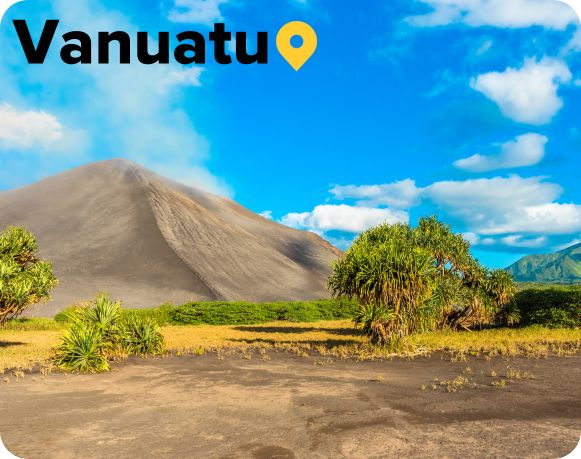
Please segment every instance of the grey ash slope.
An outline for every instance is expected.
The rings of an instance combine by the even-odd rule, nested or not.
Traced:
[[[190,300],[239,300],[260,301],[312,299],[326,296],[325,285],[331,263],[341,252],[316,235],[288,228],[254,214],[230,200],[175,183],[125,160],[112,160],[95,163],[49,178],[30,186],[0,194],[0,229],[10,225],[24,225],[37,236],[42,256],[52,261],[60,282],[49,304],[32,307],[31,315],[52,315],[73,302],[90,298],[98,291],[106,291],[129,307],[150,307],[166,301],[183,302]]]

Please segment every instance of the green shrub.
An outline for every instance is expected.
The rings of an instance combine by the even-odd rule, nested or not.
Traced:
[[[38,248],[35,237],[29,232],[22,228],[16,227],[11,227],[0,233],[0,326],[9,320],[20,316],[30,305],[48,300],[52,289],[57,285],[57,279],[53,276],[52,266],[49,262],[38,259],[36,252]]]
[[[58,323],[52,319],[46,318],[18,318],[7,321],[2,328],[3,330],[24,331],[43,331],[60,330],[64,328],[63,324]]]
[[[516,303],[521,313],[523,325],[540,325],[552,327],[577,327],[581,326],[581,286],[551,286],[549,287],[542,287],[530,288],[519,291],[516,296]]]
[[[170,316],[170,310],[175,308],[175,305],[167,303],[156,308],[128,310],[129,309],[121,309],[121,315],[123,319],[134,317],[151,320],[155,322],[160,326],[168,325],[171,321]],[[78,311],[89,308],[91,306],[76,305],[66,309],[57,314],[54,318],[55,321],[61,324],[71,323]]]
[[[128,354],[133,354],[142,356],[162,354],[164,339],[156,322],[150,319],[144,319],[134,316],[125,320],[122,327],[122,348]]]
[[[358,307],[357,302],[342,299],[340,300],[319,300],[315,301],[260,303],[236,302],[209,302],[189,303],[168,310],[169,323],[177,325],[247,325],[264,323],[276,321],[303,322],[314,322],[324,320],[335,320],[352,318]]]
[[[103,351],[105,345],[102,334],[96,328],[89,325],[77,324],[70,329],[67,335],[63,336],[63,342],[58,350],[57,365],[61,368],[67,371],[76,372],[74,371],[92,373],[109,371],[110,367]]]
[[[162,353],[163,347],[163,337],[155,321],[135,314],[124,314],[120,302],[112,302],[107,294],[102,294],[95,300],[93,308],[85,307],[70,308],[59,315],[59,320],[71,324],[68,334],[63,337],[63,342],[58,351],[57,365],[66,371],[93,372],[109,371],[108,359],[115,357],[135,354],[143,356]]]

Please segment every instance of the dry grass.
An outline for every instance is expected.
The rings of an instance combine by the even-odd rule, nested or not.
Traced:
[[[253,326],[249,325],[229,326],[169,326],[163,327],[163,333],[166,340],[166,349],[176,351],[191,351],[198,348],[218,348],[238,346],[246,344],[270,346],[277,344],[301,344],[334,346],[360,344],[366,343],[366,339],[355,332],[351,321],[325,321],[314,323],[299,323],[279,322]]]
[[[2,373],[7,369],[19,368],[28,370],[33,368],[37,364],[44,364],[49,362],[54,354],[54,350],[59,344],[62,331],[52,330],[35,330],[29,331],[7,330],[0,330],[0,373]]]
[[[580,352],[581,348],[581,329],[552,329],[536,327],[515,329],[496,329],[468,332],[436,332],[417,335],[410,340],[414,347],[424,348],[430,351],[438,350],[454,352],[458,354],[513,355],[525,355],[540,356],[549,354],[564,355]]]
[[[166,349],[179,355],[187,353],[201,355],[210,350],[221,350],[234,348],[241,349],[243,358],[251,358],[252,348],[259,351],[257,358],[266,359],[264,349],[275,348],[294,352],[305,357],[313,354],[343,358],[355,357],[362,360],[367,359],[393,357],[398,354],[369,346],[366,339],[355,331],[349,320],[312,323],[275,323],[252,326],[173,326],[162,327],[166,343]],[[410,339],[400,353],[410,356],[419,353],[442,351],[452,352],[456,361],[464,361],[466,355],[525,355],[540,356],[552,354],[559,355],[572,354],[581,351],[581,330],[562,329],[526,328],[522,329],[506,329],[465,332],[426,333]],[[32,322],[26,325],[0,330],[0,373],[7,369],[31,369],[35,364],[48,365],[63,334],[63,328],[40,327],[38,323]]]

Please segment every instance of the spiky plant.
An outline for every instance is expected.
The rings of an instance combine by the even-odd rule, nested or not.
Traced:
[[[364,335],[368,336],[373,344],[388,344],[389,338],[386,328],[386,325],[391,318],[391,311],[389,311],[381,305],[371,303],[373,304],[361,304],[357,313],[353,320],[356,327],[359,328]]]
[[[333,295],[358,299],[363,308],[355,320],[374,342],[394,341],[415,332],[437,328],[444,329],[469,328],[491,323],[499,309],[508,303],[514,295],[512,279],[505,272],[497,271],[489,272],[472,257],[469,243],[459,234],[454,234],[449,226],[434,217],[420,219],[418,226],[414,228],[407,224],[379,225],[362,233],[342,258],[334,264],[328,286]]]
[[[411,239],[410,228],[406,225],[382,225],[361,235],[343,257],[335,263],[333,273],[329,280],[328,285],[334,296],[346,296],[350,298],[357,298],[362,305],[367,305],[360,318],[362,323],[373,341],[383,343],[400,339],[421,328],[422,305],[431,295],[434,285],[435,266],[433,257],[426,251],[413,245]]]
[[[161,354],[163,350],[164,340],[163,336],[156,322],[152,320],[139,318],[135,316],[131,316],[125,320],[122,327],[123,331],[122,336],[122,348],[129,354],[135,354],[143,356]]]
[[[110,367],[103,351],[104,346],[103,335],[98,329],[89,325],[76,324],[69,330],[68,334],[63,337],[63,341],[58,350],[56,363],[61,368],[67,371],[76,372],[84,372],[93,373],[109,371]]]
[[[77,308],[70,311],[67,317],[68,322],[80,326],[86,326],[94,328],[101,334],[103,342],[103,352],[110,355],[114,355],[120,352],[122,330],[120,322],[122,317],[121,302],[113,302],[107,293],[101,293],[94,301],[92,308]]]
[[[516,326],[521,322],[522,317],[521,312],[516,302],[510,302],[502,307],[498,312],[496,318],[496,322],[501,325]]]
[[[50,293],[57,283],[52,271],[52,266],[49,262],[40,260],[36,257],[37,245],[35,237],[23,228],[15,227],[10,227],[0,234],[0,326],[8,320],[15,318],[22,314],[30,305],[44,301],[50,298]]]
[[[92,308],[74,308],[67,314],[66,321],[71,324],[70,330],[64,337],[58,352],[57,363],[61,368],[68,371],[91,372],[107,371],[109,367],[108,360],[133,354],[138,354],[143,356],[160,354],[163,349],[163,337],[156,323],[149,319],[143,319],[134,315],[124,316],[120,302],[113,302],[106,293],[97,297]]]

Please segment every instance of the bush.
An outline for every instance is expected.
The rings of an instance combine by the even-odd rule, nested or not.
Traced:
[[[135,315],[125,317],[119,302],[112,302],[106,294],[102,294],[94,301],[94,308],[82,307],[71,308],[60,314],[59,320],[72,324],[68,334],[63,337],[63,344],[58,348],[57,365],[66,371],[93,372],[101,372],[110,370],[108,360],[115,357],[135,354],[143,356],[160,354],[163,349],[163,337],[156,323],[150,319],[145,319]]]
[[[250,325],[278,321],[301,322],[314,322],[324,320],[335,320],[352,318],[358,307],[357,302],[341,299],[343,300],[326,300],[295,302],[256,303],[238,302],[208,302],[190,303],[168,310],[169,323],[177,325]]]
[[[516,304],[520,311],[522,319],[521,325],[540,325],[552,327],[577,327],[581,326],[581,286],[552,286],[550,287],[541,287],[529,288],[519,291],[516,296]]]
[[[21,315],[30,305],[44,301],[50,298],[50,293],[57,283],[52,271],[52,266],[49,262],[40,260],[36,257],[37,245],[35,237],[23,228],[12,227],[0,233],[0,325]]]
[[[134,316],[125,321],[122,327],[122,348],[126,353],[143,356],[160,354],[163,350],[163,345],[164,339],[156,323],[150,319],[144,319]]]
[[[59,355],[56,362],[59,367],[65,370],[70,371],[87,372],[92,373],[109,371],[110,367],[104,352],[105,343],[103,339],[103,335],[94,327],[79,324],[70,329],[68,334],[63,337],[63,342],[58,351]]]
[[[167,325],[171,322],[170,315],[170,310],[175,308],[175,305],[167,303],[156,308],[133,310],[121,309],[121,318],[124,319],[135,317],[145,320],[150,320],[161,326]],[[72,319],[79,310],[87,309],[91,307],[91,303],[82,303],[71,307],[70,307],[62,311],[55,316],[54,319],[57,323],[64,324],[71,323]]]

